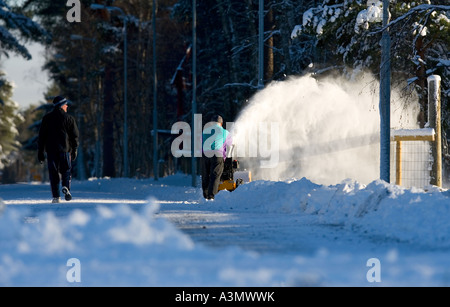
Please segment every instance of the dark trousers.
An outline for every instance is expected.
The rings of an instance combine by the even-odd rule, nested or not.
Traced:
[[[71,177],[71,172],[72,168],[71,157],[70,153],[66,153],[47,153],[48,167],[51,189],[53,197],[60,197],[60,192],[59,185],[61,181],[63,186],[67,187],[70,191]]]
[[[224,167],[224,160],[222,157],[218,157],[214,156],[210,158],[204,156],[202,159],[203,164],[202,167],[202,184],[203,196],[206,198],[213,198],[218,192],[218,188],[220,184],[220,179],[222,175]]]

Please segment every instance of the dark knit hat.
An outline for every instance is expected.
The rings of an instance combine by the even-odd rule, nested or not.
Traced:
[[[216,115],[212,116],[212,121],[215,122],[224,124],[223,123],[223,118],[219,115]]]
[[[65,98],[61,96],[56,96],[53,100],[54,107],[60,107],[68,103],[68,100]]]

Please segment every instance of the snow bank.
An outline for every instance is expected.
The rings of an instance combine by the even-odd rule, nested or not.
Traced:
[[[304,280],[294,267],[297,259],[290,259],[280,266],[276,259],[271,257],[258,263],[259,256],[253,253],[248,253],[234,247],[223,250],[210,249],[195,243],[164,218],[156,218],[155,213],[159,207],[154,200],[148,204],[134,210],[128,205],[97,206],[94,211],[75,209],[67,216],[56,216],[55,212],[50,210],[33,217],[30,212],[13,205],[9,206],[0,217],[0,286],[169,286],[266,286],[295,285]],[[72,271],[76,262],[79,266],[79,283],[73,283]],[[112,181],[103,181],[102,186],[106,185]]]
[[[221,191],[213,202],[202,200],[200,190],[185,185],[175,176],[154,184],[150,181],[98,179],[75,184],[79,192],[86,191],[90,196],[111,197],[114,201],[100,205],[87,199],[60,206],[44,205],[26,197],[29,189],[34,196],[38,189],[44,189],[42,195],[47,196],[49,187],[33,185],[0,186],[0,192],[7,205],[0,216],[0,286],[256,286],[343,285],[367,285],[365,262],[375,255],[366,249],[357,253],[329,253],[326,246],[312,254],[299,255],[270,253],[261,255],[231,246],[224,248],[211,248],[195,242],[160,215],[166,210],[192,210],[191,214],[208,211],[232,213],[236,225],[251,225],[250,216],[265,215],[275,223],[292,223],[294,215],[298,224],[307,221],[309,226],[320,225],[332,225],[367,238],[373,242],[400,242],[409,243],[423,251],[442,250],[450,247],[450,192],[431,188],[427,191],[416,189],[405,189],[377,180],[366,186],[351,180],[329,186],[316,184],[306,179],[279,181],[256,181],[242,185],[232,193]],[[443,284],[448,255],[442,252],[434,258],[424,258],[429,271],[421,271],[417,264],[425,265],[421,255],[402,259],[394,248],[383,256],[383,285],[418,284]],[[70,283],[67,276],[72,264],[71,259],[77,259],[81,265],[81,283]],[[147,204],[136,203],[126,204],[131,191],[135,191],[134,198],[147,193]],[[189,202],[175,202],[175,195]],[[119,197],[124,194],[123,204],[115,202]],[[327,236],[331,228],[324,228],[322,234]],[[153,199],[148,195],[157,195],[162,201]],[[437,259],[446,264],[435,263]],[[362,246],[351,246],[352,250]],[[22,198],[19,206],[16,201]]]
[[[77,257],[87,269],[83,270],[84,279],[98,282],[104,285],[129,285],[130,279],[125,277],[133,273],[135,285],[148,283],[160,274],[175,274],[179,267],[164,265],[147,269],[142,265],[147,262],[151,264],[157,258],[177,258],[192,251],[194,247],[193,242],[166,220],[154,218],[153,214],[158,206],[152,202],[137,212],[124,204],[108,207],[100,206],[91,214],[75,208],[67,217],[56,217],[52,210],[31,218],[26,210],[15,208],[7,208],[0,219],[0,240],[2,248],[0,254],[0,285],[56,285],[67,284],[66,275],[61,273],[67,271],[66,260]],[[100,279],[94,275],[104,275]]]
[[[317,223],[333,225],[339,225],[374,238],[411,243],[426,247],[446,248],[450,246],[450,191],[442,191],[437,188],[430,187],[428,191],[414,188],[408,189],[393,185],[377,180],[366,186],[351,180],[345,180],[341,184],[329,186],[315,184],[304,178],[300,180],[278,182],[266,181],[255,181],[242,186],[232,193],[220,193],[213,205],[226,210],[230,203],[240,207],[244,210],[251,210],[263,214],[269,212],[284,212],[289,214],[308,215],[317,215]]]

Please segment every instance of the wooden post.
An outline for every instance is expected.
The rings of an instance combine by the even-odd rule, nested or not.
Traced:
[[[441,105],[440,84],[441,80],[440,76],[436,75],[428,76],[428,101],[429,105],[428,110],[428,121],[429,127],[434,129],[436,134],[434,145],[432,148],[433,163],[431,173],[431,184],[442,188],[442,150],[441,127]]]
[[[401,159],[402,155],[402,143],[401,141],[397,141],[396,144],[396,185],[401,185],[402,183],[402,163]]]

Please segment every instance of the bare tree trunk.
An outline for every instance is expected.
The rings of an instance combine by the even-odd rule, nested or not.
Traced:
[[[264,52],[265,62],[265,79],[268,83],[269,82],[273,79],[274,69],[274,51],[273,53],[274,42],[273,33],[271,33],[274,29],[273,11],[271,7],[268,12],[267,16],[265,20],[266,25],[265,29],[271,30],[269,32],[269,37],[266,41],[265,44]]]
[[[417,67],[416,75],[418,79],[416,83],[418,87],[419,93],[419,100],[420,110],[418,116],[418,122],[421,128],[424,128],[427,121],[428,107],[427,84],[426,68],[424,63],[420,62],[418,69]],[[423,45],[423,37],[418,37],[415,48],[416,48],[418,56],[423,60],[425,59],[425,49]]]
[[[256,20],[253,27],[251,23],[250,24],[249,29],[250,35],[253,39],[254,38],[252,43],[255,47],[255,54],[258,54],[258,33],[257,29],[258,29]],[[256,56],[253,61],[252,65],[254,73],[255,79],[256,81],[258,78],[258,57]],[[247,0],[248,5],[247,5],[249,10],[253,10],[253,9],[257,10],[257,7],[254,7],[253,2],[252,0]],[[256,84],[258,83],[257,81]]]
[[[103,176],[115,177],[115,158],[114,151],[115,153],[114,142],[114,116],[113,79],[113,73],[112,64],[107,60],[105,64],[104,91],[103,125]],[[103,10],[99,10],[99,15],[103,21],[109,21],[109,12],[105,9]],[[102,1],[98,0],[95,3],[99,3]]]
[[[285,74],[290,75],[294,70],[291,57],[290,48],[291,43],[290,40],[290,34],[296,23],[295,20],[294,11],[292,6],[290,6],[286,9],[285,13],[278,17],[283,20],[279,23],[280,25],[280,32],[281,46],[283,53],[282,60],[285,66],[284,71]]]
[[[114,109],[113,86],[113,73],[110,64],[107,64],[105,71],[104,89],[103,128],[103,176],[115,177],[115,158],[114,151],[115,153],[114,142],[114,115],[113,113]]]
[[[235,27],[230,13],[233,8],[232,4],[230,0],[221,1],[219,7],[219,13],[221,17],[223,31],[229,43],[228,46],[230,46],[229,50],[231,53],[231,49],[239,44],[236,35],[235,31]],[[238,73],[239,69],[239,54],[231,54],[230,64],[229,69],[229,76],[231,83],[238,83],[239,81]],[[231,100],[228,105],[229,109],[227,113],[234,116],[236,112],[235,105]],[[232,94],[235,92],[231,91],[229,99],[234,100],[236,96]]]

